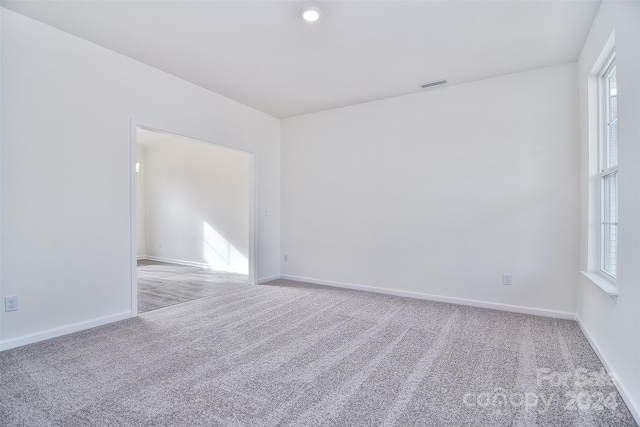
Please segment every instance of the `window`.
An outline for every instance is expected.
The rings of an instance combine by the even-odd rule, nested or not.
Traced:
[[[616,278],[617,266],[618,216],[618,142],[616,66],[614,53],[608,60],[600,77],[601,97],[601,120],[602,126],[600,142],[601,214],[601,271],[613,278]]]
[[[619,155],[617,102],[618,98],[617,73],[615,51],[615,34],[612,33],[595,62],[587,80],[588,98],[588,163],[586,168],[588,184],[587,249],[587,255],[582,273],[588,280],[608,295],[616,304],[618,296],[618,289],[616,281],[618,266],[618,242],[619,238],[618,221],[619,210],[618,199],[618,161]]]

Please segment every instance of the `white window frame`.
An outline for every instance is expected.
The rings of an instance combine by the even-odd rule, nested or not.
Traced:
[[[604,102],[605,98],[604,79],[615,64],[615,34],[612,33],[595,62],[588,78],[588,110],[588,183],[587,251],[586,269],[581,272],[588,280],[608,295],[615,305],[618,298],[618,289],[615,277],[603,271],[604,255],[604,235],[603,231],[604,207],[604,197],[603,178],[607,173],[603,157],[607,153],[603,151],[606,146],[603,142],[608,135],[605,119],[605,112],[608,104]]]
[[[600,274],[615,283],[617,270],[618,240],[618,222],[605,221],[605,203],[607,196],[612,196],[606,193],[605,178],[616,175],[615,202],[615,214],[617,219],[619,210],[618,207],[618,192],[619,184],[617,183],[618,171],[618,167],[617,160],[615,165],[609,165],[610,156],[609,131],[609,127],[613,122],[609,123],[609,101],[610,91],[608,80],[611,75],[616,70],[615,51],[609,56],[599,76],[599,83],[600,87],[599,94],[600,103],[599,116],[600,121],[599,156],[600,182],[600,237],[599,241],[600,255]],[[610,247],[606,248],[605,228],[614,224],[616,232],[614,252],[608,256],[615,258],[615,271],[608,271],[605,265],[605,261],[607,258],[607,251],[611,251]],[[617,112],[615,121],[617,123]]]

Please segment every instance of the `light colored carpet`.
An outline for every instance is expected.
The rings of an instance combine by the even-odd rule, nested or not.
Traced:
[[[275,280],[268,285],[245,287],[150,312],[132,319],[0,353],[0,425],[49,426],[166,425],[179,426],[453,426],[631,426],[636,424],[609,380],[601,375],[603,367],[574,322]]]

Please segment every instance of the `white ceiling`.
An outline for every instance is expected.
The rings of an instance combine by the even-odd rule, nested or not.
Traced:
[[[455,84],[531,69],[576,61],[599,5],[600,0],[471,1],[186,1],[30,1],[2,0],[3,6],[108,48],[279,118],[287,117],[421,91],[420,84],[444,78]],[[315,24],[304,23],[299,16],[300,9],[307,4],[317,5],[322,11],[322,18]]]

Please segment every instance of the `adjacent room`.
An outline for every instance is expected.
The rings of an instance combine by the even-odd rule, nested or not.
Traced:
[[[136,203],[137,283],[138,313],[149,311],[248,285],[250,219],[250,185],[253,174],[251,170],[252,158],[251,154],[178,136],[136,127]]]
[[[0,1],[0,425],[377,426],[638,426],[640,415],[640,2],[634,0],[352,1]]]

